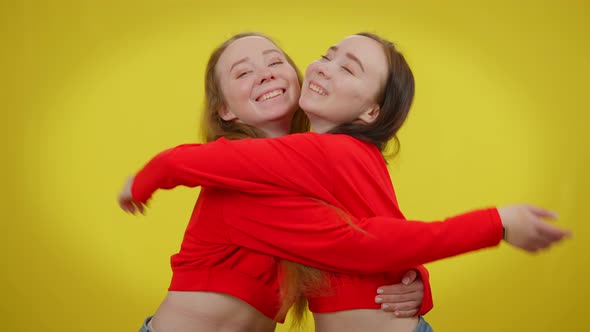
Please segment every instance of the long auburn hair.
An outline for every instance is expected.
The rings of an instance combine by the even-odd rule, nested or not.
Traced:
[[[205,141],[210,142],[222,137],[232,140],[248,138],[262,138],[266,136],[261,130],[246,124],[223,120],[219,114],[219,110],[224,106],[225,100],[215,69],[220,57],[230,44],[237,40],[245,37],[256,36],[264,38],[272,42],[278,47],[274,41],[264,34],[253,32],[245,32],[234,35],[224,42],[213,51],[207,64],[205,76],[205,101],[202,127]],[[324,288],[324,280],[323,271],[287,260],[280,260],[280,288],[281,304],[275,319],[283,320],[289,310],[293,306],[293,321],[296,326],[301,324],[307,304],[305,294],[311,294],[316,290]],[[309,131],[309,120],[299,107],[293,116],[290,133],[300,133]],[[302,76],[300,71],[288,54],[283,52],[288,63],[295,69],[300,86],[302,83]]]

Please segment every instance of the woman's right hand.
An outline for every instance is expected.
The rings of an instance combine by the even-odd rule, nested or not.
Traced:
[[[498,211],[505,229],[505,241],[514,246],[530,252],[535,252],[541,249],[547,248],[551,245],[567,237],[571,236],[571,231],[563,230],[543,220],[544,219],[556,219],[557,215],[554,213],[541,208],[529,205],[511,205],[513,206],[498,207]]]
[[[137,202],[133,199],[132,193],[132,189],[134,178],[134,176],[129,176],[126,181],[117,199],[120,206],[123,210],[130,213],[135,215],[138,211],[139,212],[144,215],[146,207],[146,204],[141,203]]]

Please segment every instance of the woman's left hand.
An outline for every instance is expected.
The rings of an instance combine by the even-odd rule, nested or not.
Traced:
[[[414,270],[409,270],[404,276],[401,283],[393,285],[379,287],[375,302],[381,304],[381,309],[387,312],[393,312],[396,317],[407,318],[415,316],[418,312],[422,303],[424,294],[424,285],[421,279],[418,278],[418,273]]]
[[[131,190],[134,180],[134,176],[129,176],[124,184],[123,188],[118,196],[118,200],[120,207],[125,211],[135,215],[138,211],[139,212],[144,215],[146,205],[142,203],[139,203],[134,200],[132,196]]]

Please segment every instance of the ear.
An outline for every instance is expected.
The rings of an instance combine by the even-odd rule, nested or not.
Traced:
[[[234,120],[238,118],[233,112],[228,109],[226,105],[222,105],[218,112],[218,113],[221,118],[222,119],[226,121],[230,121]]]
[[[373,107],[365,111],[359,115],[358,119],[368,124],[372,123],[376,120],[380,113],[380,106],[376,103]]]

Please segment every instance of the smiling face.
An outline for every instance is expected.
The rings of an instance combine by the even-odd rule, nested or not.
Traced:
[[[272,137],[276,130],[288,132],[292,117],[298,106],[298,101],[300,94],[300,87],[296,71],[289,63],[281,50],[273,43],[264,37],[256,36],[249,36],[238,39],[228,46],[220,57],[215,70],[223,96],[224,103],[218,111],[222,119],[226,121],[235,121],[253,126],[265,131]]]
[[[375,120],[379,113],[379,100],[384,88],[388,74],[388,61],[382,45],[373,39],[358,35],[354,35],[346,38],[336,45],[329,48],[325,55],[308,66],[302,89],[299,103],[301,107],[309,117],[314,131],[319,132],[325,132],[341,124],[355,122],[361,122],[370,123]]]

